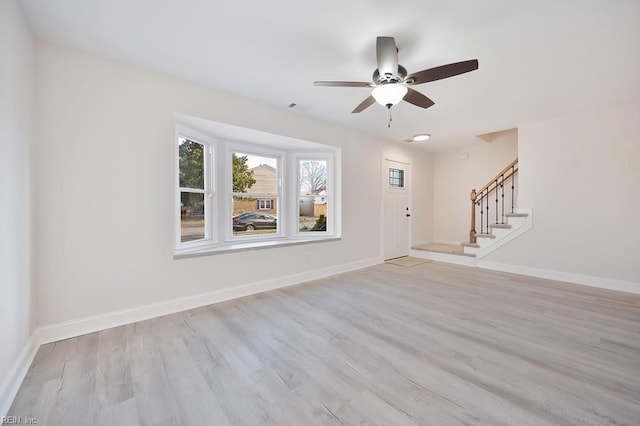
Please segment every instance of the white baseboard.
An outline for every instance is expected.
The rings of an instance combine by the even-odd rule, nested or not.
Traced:
[[[6,415],[31,365],[40,346],[35,339],[35,335],[33,334],[26,343],[19,355],[6,376],[0,384],[0,419]]]
[[[300,273],[236,287],[134,308],[58,323],[43,326],[35,330],[8,374],[0,385],[0,418],[6,415],[31,365],[40,346],[44,344],[53,342],[132,323],[246,296],[302,283],[383,263],[382,257],[376,257],[363,260]]]
[[[423,240],[419,241],[416,241],[411,243],[411,247],[430,244],[441,244],[456,245],[460,245],[462,241],[442,240]]]
[[[565,272],[535,268],[498,262],[481,260],[476,260],[476,266],[482,268],[511,273],[572,283],[612,290],[640,294],[640,283],[578,274]]]
[[[144,306],[63,322],[47,325],[39,328],[34,332],[37,344],[44,344],[106,329],[124,325],[157,317],[200,307],[233,299],[301,283],[382,263],[382,257],[378,257],[329,267],[258,282],[231,288],[219,290],[201,294]]]
[[[410,255],[413,257],[443,262],[466,266],[475,266],[476,261],[475,257],[458,255],[450,254],[446,253],[432,252],[421,250],[411,250]]]
[[[268,280],[236,287],[134,308],[40,327],[33,333],[9,372],[0,385],[0,418],[6,414],[41,344],[52,342],[131,323],[200,307],[233,299],[297,284],[382,263],[382,257],[368,259]],[[413,250],[411,256],[458,264],[573,283],[620,291],[640,294],[640,283],[596,277],[481,260],[469,257]]]

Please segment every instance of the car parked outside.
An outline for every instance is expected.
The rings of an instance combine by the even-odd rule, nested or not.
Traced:
[[[233,231],[252,231],[258,229],[277,229],[277,217],[264,213],[253,212],[242,214],[233,218]]]

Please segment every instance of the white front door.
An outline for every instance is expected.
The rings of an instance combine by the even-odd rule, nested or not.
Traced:
[[[409,225],[410,221],[409,196],[409,164],[401,162],[385,159],[383,163],[383,174],[384,196],[383,200],[384,208],[383,212],[384,216],[383,221],[384,225],[383,236],[383,256],[385,260],[392,259],[409,255],[410,245]]]

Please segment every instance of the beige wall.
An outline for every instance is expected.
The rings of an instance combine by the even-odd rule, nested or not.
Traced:
[[[12,0],[1,0],[0,5],[0,238],[0,416],[4,415],[12,397],[10,388],[17,384],[13,374],[34,327],[32,319],[34,308],[31,277],[31,204],[30,200],[31,168],[30,161],[32,138],[34,79],[33,75],[34,63],[33,40],[16,2]]]
[[[469,140],[469,147],[436,153],[433,162],[433,201],[434,205],[433,218],[433,241],[459,244],[468,240],[470,225],[470,193],[472,189],[479,189],[518,156],[518,133],[516,129],[497,133],[491,143],[475,138]]]
[[[640,103],[614,107],[602,106],[597,109],[547,121],[519,126],[520,185],[520,206],[533,209],[533,229],[487,257],[491,261],[542,269],[640,283],[640,250],[637,245],[640,238],[640,199],[637,195],[640,182],[640,138],[638,131],[638,120],[640,116]]]
[[[35,160],[36,225],[38,240],[36,254],[38,294],[43,302],[38,310],[40,325],[76,319],[181,298],[348,263],[380,258],[380,249],[380,162],[382,149],[409,157],[413,155],[412,147],[401,143],[387,144],[334,124],[314,120],[285,108],[273,108],[195,84],[44,42],[38,45],[39,131]],[[174,197],[173,193],[174,117],[176,113],[213,120],[340,147],[342,151],[342,240],[295,247],[285,247],[173,260]],[[425,195],[417,192],[414,202],[426,207]],[[374,206],[366,215],[360,214],[362,205]]]
[[[413,196],[411,202],[412,206],[411,211],[411,223],[412,245],[419,244],[432,241],[434,230],[433,226],[434,202],[434,183],[433,154],[423,151],[412,153],[411,162],[411,182],[413,194],[419,194],[419,196]]]

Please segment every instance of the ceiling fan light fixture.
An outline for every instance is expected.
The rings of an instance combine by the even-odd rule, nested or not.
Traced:
[[[401,101],[407,93],[408,89],[405,85],[397,83],[389,83],[377,87],[372,91],[372,95],[376,102],[383,106],[388,107],[395,105]]]

